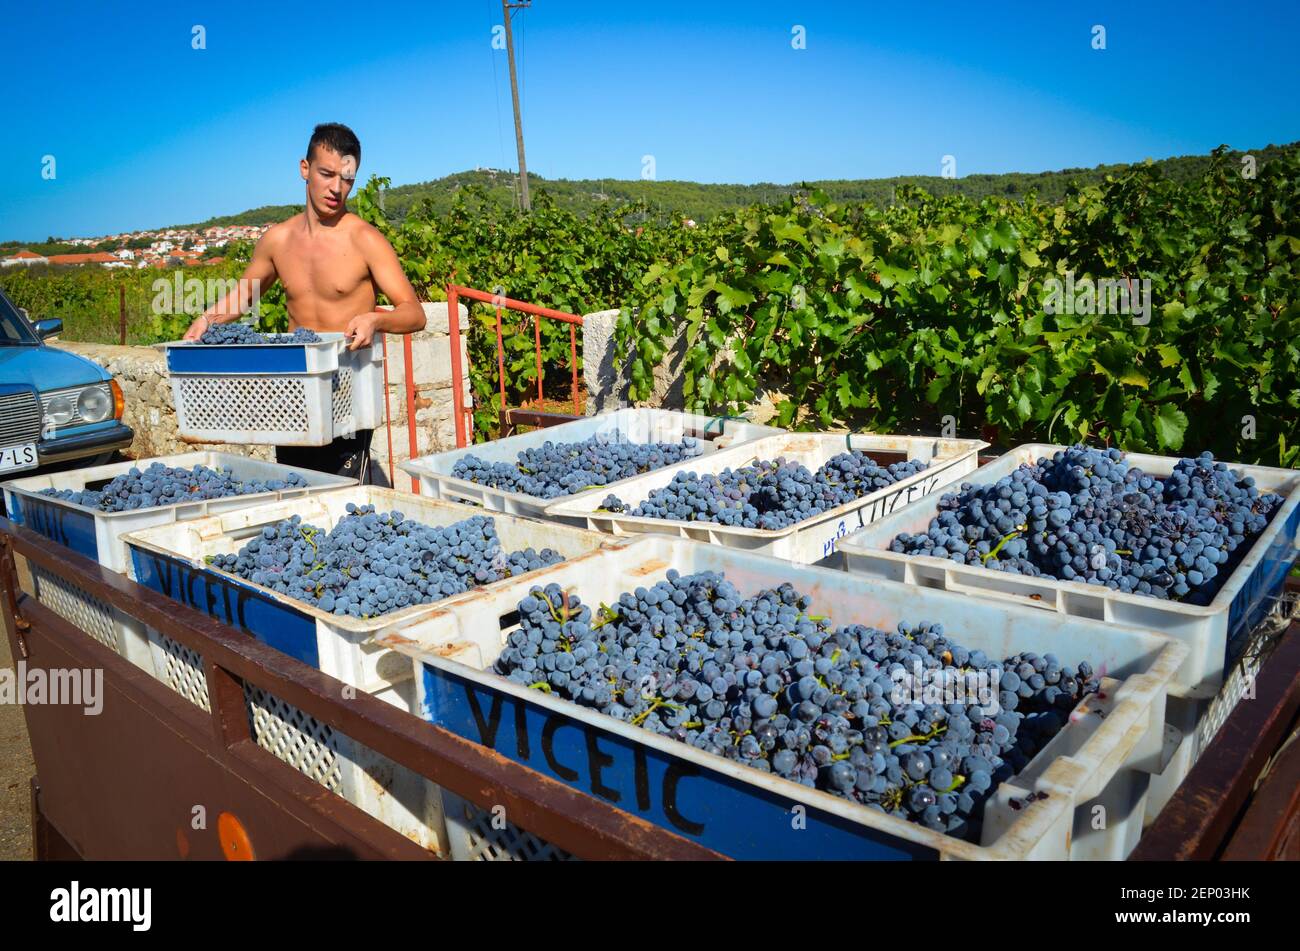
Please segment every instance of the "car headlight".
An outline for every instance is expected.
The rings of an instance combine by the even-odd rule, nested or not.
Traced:
[[[98,383],[79,387],[73,387],[41,394],[42,414],[42,425],[48,436],[49,431],[63,427],[73,427],[103,422],[114,416],[116,409],[114,392],[110,383]]]
[[[88,423],[98,423],[108,418],[113,414],[114,403],[112,398],[102,387],[96,386],[83,390],[78,398],[77,406],[83,420]]]
[[[61,395],[52,399],[46,404],[44,413],[46,421],[58,425],[68,422],[73,416],[76,410],[76,404],[71,395]]]

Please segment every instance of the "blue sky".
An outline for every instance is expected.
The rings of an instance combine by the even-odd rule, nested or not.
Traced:
[[[1053,2],[972,4],[621,2],[537,1],[515,19],[529,169],[547,177],[638,178],[644,155],[654,155],[657,178],[747,183],[939,173],[943,155],[955,156],[957,174],[1054,169],[1204,152],[1223,142],[1243,149],[1300,139],[1300,98],[1294,94],[1294,45],[1300,33],[1300,3]],[[363,144],[361,178],[380,173],[403,185],[482,165],[515,168],[506,55],[492,49],[492,26],[501,22],[500,0],[404,3],[170,3],[156,7],[114,0],[10,5],[0,35],[0,78],[10,95],[0,145],[0,239],[87,235],[188,221],[304,197],[296,166],[314,122],[343,121],[355,128]],[[192,26],[206,28],[206,50],[192,49]],[[1106,50],[1091,48],[1094,24],[1106,29]],[[791,47],[795,25],[806,30],[806,49]],[[55,179],[41,177],[46,155],[55,156]]]

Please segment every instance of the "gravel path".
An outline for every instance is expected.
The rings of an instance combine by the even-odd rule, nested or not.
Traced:
[[[0,704],[0,861],[31,860],[30,780],[35,773],[35,767],[29,743],[23,706],[15,704]],[[0,668],[13,668],[9,642],[6,636],[0,633]]]

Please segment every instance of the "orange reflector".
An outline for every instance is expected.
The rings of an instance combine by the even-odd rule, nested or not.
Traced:
[[[110,380],[114,403],[114,418],[120,421],[123,417],[125,406],[125,401],[123,392],[121,387],[117,380],[114,378]]]
[[[251,861],[255,859],[252,845],[246,831],[240,822],[234,815],[223,811],[218,817],[218,833],[223,854],[228,861]]]

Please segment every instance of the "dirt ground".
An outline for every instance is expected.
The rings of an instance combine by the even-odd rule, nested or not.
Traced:
[[[0,704],[0,860],[31,860],[30,780],[35,771],[34,763],[28,737],[23,707],[16,704]],[[0,634],[0,667],[14,668],[8,639]]]

